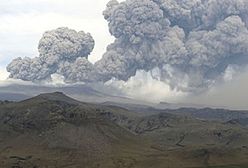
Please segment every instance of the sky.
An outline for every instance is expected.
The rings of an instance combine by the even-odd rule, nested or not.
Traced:
[[[33,57],[38,56],[38,43],[42,35],[45,31],[55,29],[59,27],[67,27],[79,31],[83,30],[83,31],[91,33],[96,43],[94,50],[89,58],[90,61],[94,62],[101,58],[102,54],[105,52],[107,45],[111,43],[113,39],[108,30],[108,26],[102,14],[108,1],[108,0],[58,0],[9,0],[2,3],[0,3],[0,18],[1,22],[0,27],[0,80],[4,79],[8,76],[5,70],[6,65],[14,58],[19,57]]]

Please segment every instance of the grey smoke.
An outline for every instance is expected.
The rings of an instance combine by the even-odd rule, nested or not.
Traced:
[[[65,82],[70,83],[80,82],[82,81],[86,82],[90,82],[94,81],[93,75],[94,69],[93,64],[89,62],[86,58],[82,57],[78,57],[75,62],[71,63],[67,61],[66,62],[62,62],[59,66],[59,68],[57,71],[57,73],[63,75],[65,78]]]
[[[7,70],[11,73],[9,78],[20,79],[27,81],[39,81],[43,80],[48,79],[50,74],[54,73],[54,71],[51,66],[50,68],[46,63],[41,61],[40,58],[37,57],[32,59],[27,57],[23,58],[23,59],[19,57],[20,58],[15,59],[8,65]]]
[[[144,70],[151,73],[155,68],[159,68],[159,78],[156,74],[156,79],[166,82],[173,88],[185,91],[196,91],[211,87],[217,80],[222,80],[226,70],[231,65],[246,66],[248,62],[247,56],[248,40],[247,21],[248,17],[248,1],[244,0],[140,0],[129,0],[119,3],[115,0],[111,0],[104,12],[105,19],[109,22],[110,33],[117,38],[114,43],[109,46],[102,59],[95,64],[97,69],[105,69],[101,75],[102,80],[108,80],[113,77],[123,80],[127,80],[139,70]]]
[[[83,31],[77,32],[74,30],[67,28],[58,28],[58,29],[45,32],[39,43],[38,47],[39,53],[39,57],[32,58],[18,58],[12,61],[7,67],[7,71],[10,72],[10,78],[21,79],[27,81],[33,81],[35,82],[50,79],[52,74],[57,73],[63,73],[63,75],[67,75],[69,73],[64,72],[64,68],[60,67],[63,65],[65,66],[69,64],[73,64],[77,65],[80,59],[84,60],[85,66],[88,66],[89,62],[85,61],[88,57],[94,47],[94,41],[92,37],[89,33],[84,33]],[[64,76],[70,81],[73,75]],[[81,68],[80,70],[85,70]],[[71,69],[67,71],[72,71]]]
[[[23,59],[19,58],[13,61],[6,69],[11,73],[10,77],[26,80],[37,81],[48,79],[54,72],[65,76],[65,81],[70,83],[77,82],[106,82],[114,78],[125,81],[136,75],[137,71],[142,70],[149,72],[154,79],[162,81],[170,85],[172,89],[177,89],[183,91],[196,91],[206,89],[210,87],[218,81],[223,80],[228,67],[246,67],[248,63],[248,0],[131,0],[127,0],[120,3],[115,0],[111,0],[103,14],[109,25],[109,32],[116,38],[114,42],[108,46],[102,58],[93,65],[87,59],[94,46],[94,41],[90,35],[83,32],[78,32],[64,28],[62,28],[45,33],[39,44],[40,57],[33,59]],[[156,75],[153,73],[156,69]]]
[[[66,61],[73,62],[79,57],[85,57],[87,58],[89,54],[90,54],[94,47],[94,41],[91,35],[89,34],[84,33],[83,31],[77,32],[74,30],[66,28],[58,28],[58,29],[50,31],[44,33],[39,43],[38,48],[40,55],[41,59],[50,64],[53,64],[62,61]]]

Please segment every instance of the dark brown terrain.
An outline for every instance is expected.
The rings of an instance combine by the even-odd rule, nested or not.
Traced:
[[[128,110],[126,108],[110,105],[83,103],[66,96],[62,93],[58,92],[49,94],[43,94],[30,99],[19,102],[0,102],[0,168],[203,168],[207,167],[214,168],[248,168],[248,130],[245,124],[241,124],[236,120],[225,121],[199,118],[194,115],[180,115],[180,113],[176,113],[162,111],[154,113]]]

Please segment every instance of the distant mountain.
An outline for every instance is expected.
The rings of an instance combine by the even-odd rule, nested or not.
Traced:
[[[242,110],[232,110],[222,109],[204,108],[200,109],[194,108],[178,108],[180,109],[170,110],[164,110],[164,112],[173,113],[173,114],[182,115],[191,116],[198,119],[208,120],[212,120],[217,121],[226,122],[230,120],[237,119],[247,118],[248,116],[248,111]]]
[[[232,165],[239,167],[248,167],[248,129],[237,124],[198,120],[192,116],[180,115],[163,111],[154,113],[140,112],[129,110],[123,107],[119,107],[113,104],[84,103],[74,99],[60,92],[41,94],[32,98],[18,102],[12,102],[0,104],[0,167],[32,168],[37,167],[58,167],[75,168],[80,167],[97,168],[162,168],[166,165],[172,168],[181,168],[196,167],[203,168],[212,166],[228,168]]]
[[[101,104],[108,105],[113,105],[127,109],[135,112],[149,115],[153,114],[164,113],[176,114],[176,115],[192,117],[197,119],[215,121],[226,122],[232,120],[239,119],[248,118],[248,111],[244,110],[235,110],[208,108],[196,108],[194,107],[182,108],[178,105],[174,104],[173,107],[175,108],[170,108],[169,103],[166,103],[166,107],[164,104],[162,109],[161,105],[160,107],[159,107],[155,105],[152,106],[139,104],[121,103],[113,102],[105,102]],[[178,106],[178,108],[175,107]]]
[[[248,127],[248,118],[240,118],[238,119],[234,119],[227,122],[233,124],[238,124],[245,127]]]
[[[24,100],[26,101],[21,101],[21,103],[31,102],[32,103],[33,101],[37,101],[44,100],[53,102],[53,101],[65,103],[76,104],[80,104],[81,102],[72,98],[71,98],[63,93],[64,92],[53,92],[55,93],[48,94],[44,93],[46,94],[41,94],[37,96],[30,99]]]
[[[24,100],[24,99],[32,97],[39,94],[45,93],[58,92],[62,92],[78,100],[88,102],[94,102],[98,103],[100,102],[111,101],[127,103],[138,102],[142,104],[140,101],[135,100],[122,96],[117,96],[113,95],[110,93],[106,93],[93,88],[92,86],[80,84],[67,86],[67,85],[60,86],[56,86],[32,85],[12,84],[4,86],[0,86],[0,100],[4,99],[5,98],[9,98],[9,100]],[[17,96],[18,99],[13,98],[16,97],[13,95],[24,95],[22,96]]]
[[[23,94],[18,93],[0,92],[0,100],[4,101],[5,100],[14,101],[18,101],[23,100],[29,98],[30,98],[30,96]]]
[[[164,102],[160,102],[157,106],[156,104],[156,108],[161,109],[171,109],[186,108],[204,108],[208,106],[206,105],[197,104],[189,103],[172,103]],[[212,108],[214,108],[213,106]]]
[[[21,85],[14,84],[6,86],[0,86],[0,100],[18,101],[30,98],[41,93],[52,92],[62,92],[72,97],[77,100],[86,102],[97,103],[101,103],[104,105],[111,105],[116,106],[130,110],[135,112],[149,115],[153,114],[157,114],[163,112],[180,115],[186,116],[190,116],[196,118],[206,120],[215,120],[225,122],[232,120],[239,119],[248,118],[247,111],[230,110],[210,108],[199,105],[190,104],[186,104],[180,103],[181,104],[162,102],[158,104],[154,104],[145,102],[142,102],[128,98],[119,96],[115,96],[110,94],[104,93],[95,89],[88,85],[83,85],[63,86],[59,87],[51,86],[29,85]]]
[[[90,87],[86,85],[81,85],[63,86],[53,86],[35,85],[26,85],[12,84],[10,85],[4,86],[0,86],[1,89],[0,90],[5,92],[6,93],[14,93],[12,92],[19,93],[25,93],[29,95],[35,95],[35,94],[51,92],[56,91],[60,91],[69,94],[77,94],[81,93],[85,95],[105,96],[107,96],[107,95],[98,91],[97,91]]]

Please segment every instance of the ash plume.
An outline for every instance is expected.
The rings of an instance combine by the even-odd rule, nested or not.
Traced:
[[[78,57],[75,62],[71,63],[67,61],[66,62],[62,62],[59,66],[59,68],[57,71],[57,73],[65,77],[65,82],[69,83],[82,82],[80,81],[86,82],[90,82],[94,81],[93,75],[94,69],[93,64],[88,61],[85,57]]]
[[[248,17],[248,1],[244,0],[193,0],[189,1],[185,0],[129,0],[119,3],[113,0],[108,3],[104,15],[109,24],[109,30],[112,35],[116,37],[115,42],[109,46],[102,59],[95,64],[97,69],[101,69],[101,80],[108,80],[114,77],[121,80],[127,80],[139,70],[144,70],[151,73],[155,69],[159,68],[159,74],[155,78],[168,84],[173,88],[184,91],[196,91],[208,88],[214,84],[217,80],[222,80],[226,69],[231,66],[246,66],[248,62],[247,56],[248,40],[247,41],[248,33],[247,29]]]
[[[10,72],[10,78],[21,79],[27,81],[33,81],[35,82],[50,79],[52,74],[57,73],[63,73],[63,75],[67,75],[69,73],[64,73],[63,68],[61,70],[61,66],[64,65],[73,64],[71,65],[77,64],[77,60],[85,58],[87,60],[88,56],[94,48],[95,43],[92,37],[89,33],[84,33],[83,31],[77,32],[74,30],[67,28],[58,28],[58,29],[50,31],[45,32],[39,43],[38,47],[39,53],[39,57],[32,58],[23,58],[25,59],[20,58],[14,59],[7,67],[7,71]],[[86,67],[90,62],[84,61]],[[71,76],[65,76],[65,79],[69,78],[70,81]]]
[[[131,0],[127,0],[120,3],[115,0],[111,0],[107,5],[106,9],[103,14],[109,26],[109,32],[116,38],[114,42],[108,46],[102,58],[93,65],[87,59],[94,46],[94,41],[90,35],[82,32],[77,32],[64,28],[59,29],[45,33],[39,44],[39,48],[40,56],[34,59],[20,58],[14,60],[6,69],[11,73],[10,77],[26,80],[37,81],[48,79],[54,72],[63,75],[66,82],[106,82],[114,78],[120,80],[127,81],[139,71],[145,71],[151,74],[154,79],[161,81],[169,85],[173,89],[188,92],[193,92],[206,89],[213,85],[218,81],[224,80],[226,71],[231,67],[245,67],[248,63],[248,0]]]
[[[38,57],[32,59],[27,57],[23,58],[23,59],[19,57],[20,58],[15,59],[8,65],[7,70],[9,73],[10,71],[10,78],[19,79],[21,79],[25,81],[38,81],[45,80],[49,78],[50,74],[52,74],[56,71],[45,62],[41,61],[42,60]]]

